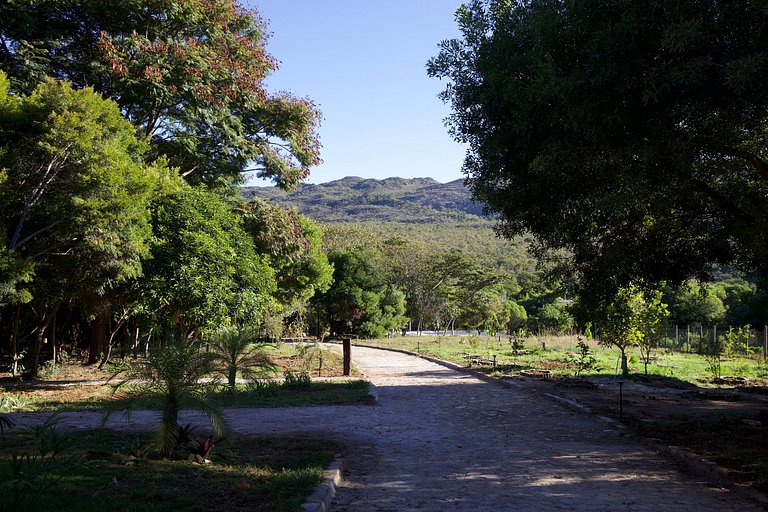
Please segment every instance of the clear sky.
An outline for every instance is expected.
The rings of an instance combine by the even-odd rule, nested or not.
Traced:
[[[441,182],[463,178],[461,167],[465,150],[448,135],[444,120],[451,110],[436,97],[446,83],[427,77],[425,66],[428,59],[436,55],[439,41],[460,36],[453,16],[462,0],[243,0],[244,5],[256,8],[267,22],[272,35],[268,42],[268,50],[280,63],[280,68],[268,79],[267,86],[270,91],[287,90],[298,96],[311,98],[322,111],[324,119],[319,131],[321,141],[323,165],[313,168],[308,182],[321,183],[351,176],[381,179],[388,177],[431,177]]]

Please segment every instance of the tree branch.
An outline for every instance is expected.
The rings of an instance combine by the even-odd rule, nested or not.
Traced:
[[[61,223],[61,219],[60,219],[48,225],[29,235],[17,243],[16,243],[14,247],[9,248],[9,254],[14,252],[14,251],[22,246],[31,239],[41,233],[51,229],[60,223]]]

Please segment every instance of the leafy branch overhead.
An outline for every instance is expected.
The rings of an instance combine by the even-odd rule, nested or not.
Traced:
[[[0,4],[0,66],[9,74],[15,87],[28,93],[49,74],[71,81],[76,87],[90,86],[118,103],[124,116],[151,140],[152,155],[162,155],[190,181],[232,183],[244,170],[256,170],[259,176],[270,178],[290,189],[308,175],[310,167],[320,163],[316,132],[321,114],[310,100],[297,98],[285,92],[271,94],[264,88],[264,79],[278,67],[266,50],[267,29],[256,11],[245,9],[234,0],[158,0],[145,3],[138,9],[134,1],[97,2],[85,0],[73,2],[27,0]]]
[[[457,18],[463,37],[441,43],[439,54],[428,63],[429,75],[450,80],[441,97],[453,107],[448,122],[455,139],[470,144],[464,168],[475,197],[501,218],[500,229],[505,235],[531,233],[548,248],[566,249],[573,255],[570,268],[590,295],[606,303],[617,289],[639,279],[679,282],[691,276],[705,277],[711,264],[731,264],[768,276],[768,93],[763,84],[768,73],[768,10],[760,3],[729,1],[606,2],[602,0],[574,2],[475,0],[458,9]]]

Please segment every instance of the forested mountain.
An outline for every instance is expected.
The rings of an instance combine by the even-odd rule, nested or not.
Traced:
[[[493,229],[494,221],[482,215],[482,206],[472,202],[470,191],[458,180],[443,184],[431,178],[389,178],[382,180],[348,177],[323,184],[304,184],[296,191],[289,193],[277,187],[246,187],[241,190],[244,197],[259,197],[286,207],[296,208],[298,212],[325,225],[326,249],[346,248],[356,245],[375,246],[386,240],[399,239],[409,240],[431,248],[446,251],[458,250],[483,264],[487,268],[495,270],[523,288],[537,287],[540,280],[535,261],[527,251],[529,240],[521,237],[511,241],[497,237]]]
[[[299,212],[322,223],[390,222],[421,223],[450,222],[476,222],[482,218],[482,207],[472,202],[469,191],[463,184],[463,179],[443,184],[431,178],[389,178],[381,180],[347,177],[342,179],[322,184],[303,184],[294,192],[288,193],[277,187],[246,187],[241,190],[245,197],[257,196],[285,206],[296,207]]]

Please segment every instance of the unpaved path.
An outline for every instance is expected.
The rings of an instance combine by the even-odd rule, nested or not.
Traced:
[[[332,505],[335,512],[466,511],[548,511],[552,510],[595,511],[749,511],[763,508],[728,492],[680,472],[673,463],[591,417],[575,413],[523,389],[507,389],[416,357],[382,350],[353,347],[353,359],[378,389],[379,401],[376,406],[320,407],[276,409],[232,409],[225,411],[233,431],[245,433],[288,434],[318,434],[340,440],[348,446],[345,479]],[[61,427],[91,428],[99,424],[99,416],[89,413],[62,414]],[[117,414],[108,421],[108,427],[142,429],[152,423],[153,413],[137,413],[129,423]],[[17,415],[21,423],[40,420],[38,415]],[[205,421],[200,415],[187,414],[183,421]]]

